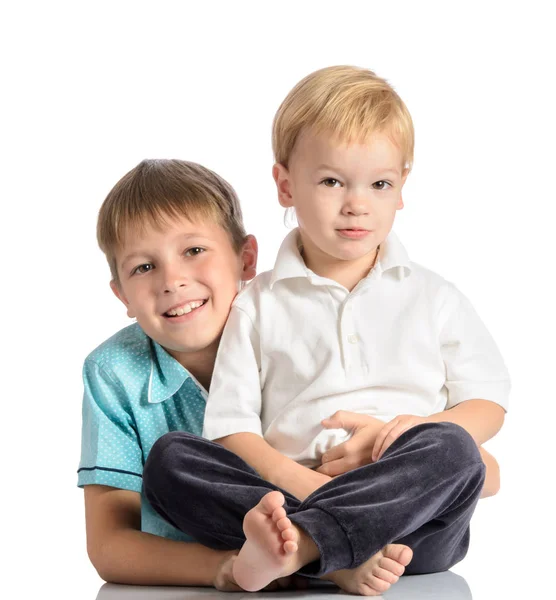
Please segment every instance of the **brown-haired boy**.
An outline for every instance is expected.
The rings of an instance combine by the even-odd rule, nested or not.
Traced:
[[[82,452],[77,484],[85,489],[87,548],[91,561],[104,580],[120,583],[160,585],[212,585],[222,590],[237,590],[230,568],[237,551],[216,551],[200,545],[159,517],[152,509],[142,491],[143,466],[154,442],[168,431],[182,430],[201,434],[205,404],[220,336],[233,300],[244,281],[254,278],[257,254],[256,238],[245,233],[240,206],[234,190],[219,176],[198,164],[176,160],[144,160],[118,182],[102,205],[98,219],[98,241],[108,260],[112,277],[111,288],[137,322],[115,334],[87,356],[83,372],[85,388],[83,407]]]

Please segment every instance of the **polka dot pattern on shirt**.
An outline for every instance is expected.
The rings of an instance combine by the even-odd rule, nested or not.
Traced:
[[[117,333],[102,344],[87,357],[83,370],[84,389],[83,408],[82,451],[78,474],[78,486],[101,484],[141,492],[143,466],[152,446],[159,437],[171,431],[182,430],[201,436],[207,395],[184,368],[160,346],[148,338],[136,323]],[[143,497],[143,530],[177,539],[192,539],[175,530],[156,515]]]

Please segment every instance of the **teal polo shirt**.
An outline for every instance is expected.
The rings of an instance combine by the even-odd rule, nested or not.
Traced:
[[[187,370],[158,344],[148,337],[136,323],[121,330],[98,347],[86,358],[83,370],[84,389],[81,458],[78,471],[78,487],[99,484],[141,493],[142,531],[181,541],[194,541],[191,537],[182,533],[158,516],[146,499],[142,491],[142,474],[145,461],[155,441],[167,432],[179,430],[202,435],[207,393]]]

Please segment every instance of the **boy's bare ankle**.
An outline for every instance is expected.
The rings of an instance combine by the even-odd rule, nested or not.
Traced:
[[[299,537],[298,547],[299,547],[298,551],[299,559],[303,566],[319,559],[320,555],[318,548],[312,538],[300,527],[294,524],[294,528],[297,529]]]

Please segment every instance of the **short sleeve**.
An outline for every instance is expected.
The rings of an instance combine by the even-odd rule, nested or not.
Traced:
[[[441,311],[441,321],[440,336],[441,352],[446,371],[446,380],[445,385],[448,391],[447,410],[466,400],[479,399],[493,401],[508,410],[510,383],[508,372],[498,348],[492,337],[467,298],[451,284],[447,289],[447,296]]]
[[[203,437],[212,440],[236,433],[245,432],[255,433],[262,437],[262,428],[260,416],[261,410],[260,359],[260,342],[259,335],[249,316],[240,308],[233,305],[221,339],[215,365],[206,407],[203,433]]]
[[[141,492],[143,464],[142,454],[128,400],[124,390],[113,375],[103,369],[91,359],[87,359],[83,369],[84,386],[81,459],[78,471],[78,486],[94,484],[105,485],[133,491]]]

